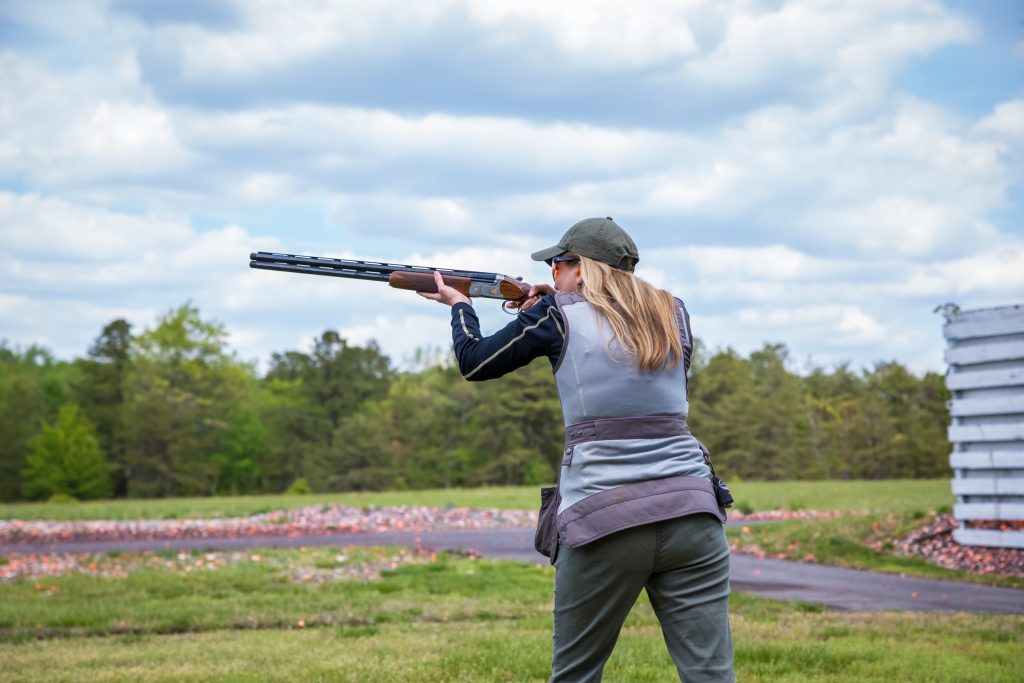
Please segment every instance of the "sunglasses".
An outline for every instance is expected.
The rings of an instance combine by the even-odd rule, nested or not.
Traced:
[[[579,261],[579,258],[575,256],[557,256],[544,260],[550,268],[555,263],[568,263],[575,262]]]

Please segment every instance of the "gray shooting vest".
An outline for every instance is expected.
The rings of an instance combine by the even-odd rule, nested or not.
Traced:
[[[697,440],[685,425],[688,408],[684,362],[680,361],[674,368],[640,372],[615,338],[608,321],[577,293],[559,293],[554,297],[566,328],[563,352],[554,371],[563,412],[566,439],[559,484],[560,502],[557,518],[559,540],[574,548],[621,529],[706,511],[725,521],[725,512],[718,507],[707,467]],[[688,342],[682,301],[676,300],[681,339]]]

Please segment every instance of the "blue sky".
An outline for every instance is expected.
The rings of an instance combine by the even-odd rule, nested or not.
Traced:
[[[583,217],[611,215],[633,235],[641,250],[639,274],[686,300],[698,335],[713,348],[731,346],[744,354],[769,341],[788,345],[795,367],[900,360],[918,371],[943,370],[941,320],[931,309],[950,300],[967,309],[1024,302],[1024,5],[1006,0],[722,1],[407,2],[66,0],[0,3],[0,337],[15,345],[43,344],[62,357],[81,356],[106,322],[124,316],[140,330],[185,300],[226,325],[240,357],[265,362],[271,352],[308,347],[314,335],[331,326],[357,344],[375,338],[399,364],[418,348],[448,344],[445,309],[408,294],[365,283],[248,270],[249,251],[271,250],[500,271],[541,282],[549,274],[527,257]],[[480,301],[485,328],[505,324],[495,302]]]

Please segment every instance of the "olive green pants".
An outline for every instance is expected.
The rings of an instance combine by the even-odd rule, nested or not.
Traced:
[[[732,642],[728,619],[729,573],[729,550],[722,523],[710,514],[701,513],[624,530],[575,549],[559,544],[555,578],[552,682],[601,681],[603,667],[613,649],[622,626],[641,590],[645,588],[661,625],[664,638],[683,682],[734,682]]]

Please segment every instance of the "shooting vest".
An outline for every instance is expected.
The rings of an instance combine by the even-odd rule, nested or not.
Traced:
[[[559,483],[560,502],[557,517],[559,539],[574,548],[624,528],[706,511],[725,521],[725,513],[717,505],[708,469],[698,442],[685,425],[688,408],[685,365],[681,360],[674,368],[641,372],[615,338],[607,320],[577,293],[558,293],[554,298],[565,324],[563,352],[554,371],[565,423],[565,445]],[[681,338],[689,346],[683,303],[675,300]]]

